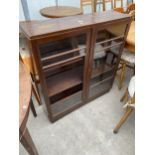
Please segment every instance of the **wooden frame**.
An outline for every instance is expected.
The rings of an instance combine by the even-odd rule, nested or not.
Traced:
[[[99,96],[109,91],[112,86],[121,55],[129,28],[131,19],[129,15],[123,15],[112,11],[108,11],[101,14],[96,14],[95,16],[91,14],[87,15],[81,15],[72,17],[68,17],[61,19],[56,19],[55,22],[51,21],[45,22],[41,22],[36,24],[32,22],[28,22],[20,23],[21,29],[27,38],[29,42],[32,56],[33,56],[38,69],[43,94],[49,118],[51,122],[53,122],[69,113]],[[107,89],[100,92],[95,95],[96,96],[89,97],[90,81],[92,70],[93,61],[94,49],[96,43],[96,39],[98,31],[118,23],[122,23],[125,25],[125,29],[123,32],[122,40],[116,64],[114,64],[114,70],[111,70],[113,74],[105,78],[103,82],[103,87],[107,83],[106,79],[110,78],[109,85]],[[59,53],[56,52],[56,55],[52,53],[50,48],[56,48],[53,46],[58,44],[63,47],[63,51]],[[84,43],[85,47],[79,48],[77,41],[80,37],[84,36]],[[85,49],[85,54],[81,56],[76,55],[76,52]],[[65,46],[68,46],[68,40],[71,45],[71,49],[65,51]],[[43,53],[46,54],[47,51],[48,56],[43,58]],[[63,72],[59,74],[55,73],[61,71],[63,66]],[[80,69],[80,75],[75,69]],[[62,57],[63,59],[58,61],[56,59]],[[69,54],[73,56],[65,58]],[[48,77],[53,79],[47,81]],[[51,28],[51,24],[56,25]],[[111,42],[113,40],[107,40],[107,42]],[[36,29],[32,29],[34,25]],[[78,67],[82,66],[82,70]],[[73,68],[71,71],[67,69]],[[61,81],[61,77],[63,77],[63,81]],[[44,67],[45,64],[49,67]],[[54,58],[56,61],[52,62]],[[112,46],[106,47],[111,48]],[[41,49],[43,49],[42,52],[41,54]],[[53,44],[51,47],[51,42]],[[65,72],[68,70],[70,72]],[[47,48],[45,53],[46,46]],[[55,46],[58,48],[59,46]],[[46,72],[46,68],[48,71]]]
[[[123,7],[123,0],[114,0],[114,8],[117,8],[117,2],[121,2],[121,7]]]

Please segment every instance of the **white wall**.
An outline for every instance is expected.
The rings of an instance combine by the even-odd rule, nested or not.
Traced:
[[[19,0],[19,20],[21,21],[25,20],[25,18],[22,6],[21,1],[22,0]]]

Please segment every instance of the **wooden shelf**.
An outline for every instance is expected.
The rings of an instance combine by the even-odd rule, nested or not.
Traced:
[[[79,91],[71,95],[64,98],[65,99],[60,100],[57,102],[53,104],[51,104],[51,109],[54,116],[57,116],[61,114],[62,113],[64,113],[69,110],[80,104],[81,104],[82,100],[81,101],[82,97],[82,91]]]
[[[49,55],[42,58],[41,59],[42,62],[51,60],[52,59],[64,56],[77,52],[81,50],[86,49],[86,47],[84,44],[81,48],[77,48],[70,50],[64,51],[60,53],[52,55]]]
[[[83,56],[75,56],[75,57],[65,60],[60,61],[55,63],[44,66],[42,68],[44,72],[47,72],[54,68],[57,69],[55,68],[59,68],[67,65],[71,65],[72,64],[83,60]]]
[[[89,93],[89,97],[93,97],[98,94],[105,92],[106,92],[111,88],[111,84],[113,76],[109,77],[101,81],[96,82],[90,86]]]
[[[100,75],[108,72],[113,70],[115,68],[111,66],[105,64],[104,68],[101,66],[97,68],[93,69],[91,78],[94,78]]]
[[[120,43],[119,39],[123,39],[124,37],[124,35],[120,35],[122,36],[115,37],[101,41],[96,42],[96,45],[101,45],[99,44],[107,43],[113,41],[117,41],[118,42],[119,41]]]
[[[82,77],[83,71],[82,67],[77,67],[79,68],[74,68],[68,71],[63,72],[48,78],[46,81],[47,82],[48,92],[49,97],[53,96],[59,93],[63,92],[63,91],[78,85],[82,83]]]

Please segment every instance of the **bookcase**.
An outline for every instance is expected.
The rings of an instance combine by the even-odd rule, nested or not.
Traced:
[[[26,21],[20,23],[20,28],[27,39],[27,43],[31,54],[35,61],[34,61],[38,71],[41,84],[42,91],[50,121],[53,122],[101,95],[107,92],[111,89],[120,59],[121,54],[124,47],[126,37],[130,26],[131,18],[129,15],[122,14],[112,11],[105,11],[105,12],[61,18],[62,19],[54,19],[42,21]]]

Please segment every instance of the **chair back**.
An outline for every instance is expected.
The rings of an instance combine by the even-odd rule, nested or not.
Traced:
[[[127,9],[125,13],[130,14],[132,16],[132,20],[135,20],[135,3],[130,4],[127,8]]]
[[[124,13],[124,9],[121,7],[117,8],[112,9],[117,12]]]
[[[117,2],[120,2],[121,4],[120,8],[121,7],[123,7],[123,0],[114,0],[114,8],[117,8]]]
[[[131,3],[133,4],[129,4],[127,8],[126,13],[128,14],[133,11],[135,11],[135,3]]]
[[[84,6],[91,6],[92,12],[94,12],[94,0],[81,0],[80,3],[81,8],[84,12]]]
[[[113,9],[113,0],[103,0],[103,11],[107,10],[106,9],[106,4],[109,3],[111,4],[111,9]]]

